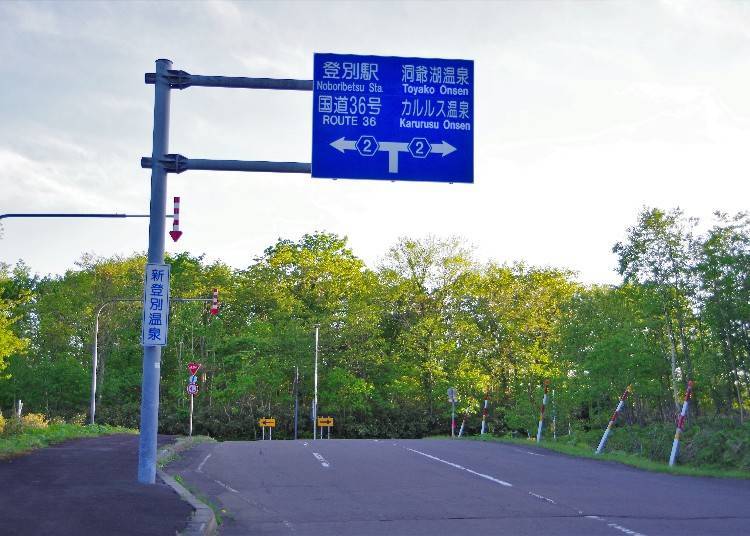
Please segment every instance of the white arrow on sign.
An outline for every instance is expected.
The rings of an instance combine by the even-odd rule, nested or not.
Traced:
[[[330,143],[331,146],[343,153],[347,150],[356,150],[356,141],[352,140],[346,140],[345,137],[342,137]]]
[[[432,152],[440,154],[444,157],[453,152],[457,150],[454,146],[443,140],[441,144],[433,144],[431,151]]]
[[[409,152],[409,143],[405,142],[396,142],[384,141],[379,143],[378,151],[384,151],[389,153],[389,165],[388,169],[389,173],[398,173],[398,152]],[[444,140],[440,143],[434,144],[430,144],[431,148],[429,152],[432,153],[440,154],[444,157],[456,151],[458,149]],[[356,140],[347,140],[344,136],[330,143],[331,146],[342,153],[348,150],[356,150]]]

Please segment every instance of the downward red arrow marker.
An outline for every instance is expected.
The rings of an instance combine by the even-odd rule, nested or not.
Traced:
[[[179,230],[179,215],[180,201],[180,197],[174,197],[173,228],[169,233],[174,242],[178,241],[182,234],[182,231]]]

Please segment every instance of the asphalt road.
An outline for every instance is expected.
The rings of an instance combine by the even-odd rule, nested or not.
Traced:
[[[484,442],[440,440],[312,440],[302,441],[229,442],[199,445],[167,468],[169,473],[182,475],[188,483],[227,511],[220,535],[424,535],[630,535],[689,535],[709,536],[750,534],[750,481],[676,476],[646,472],[615,463],[569,457],[535,448]]]
[[[0,536],[149,536],[174,535],[176,531],[184,529],[193,509],[165,484],[145,485],[137,483],[138,435],[123,434],[71,440],[17,457],[0,461]],[[159,436],[159,445],[170,443],[172,438]]]

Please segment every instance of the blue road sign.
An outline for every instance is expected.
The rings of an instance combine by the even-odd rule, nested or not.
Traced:
[[[330,54],[314,55],[312,177],[425,181],[473,183],[474,61]]]

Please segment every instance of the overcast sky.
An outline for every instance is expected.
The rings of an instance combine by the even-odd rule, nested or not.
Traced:
[[[182,196],[182,237],[176,246],[167,240],[168,251],[187,250],[243,268],[279,237],[297,239],[304,233],[323,230],[348,236],[354,251],[373,267],[399,236],[460,235],[475,247],[478,260],[516,261],[574,269],[585,283],[617,283],[612,245],[622,237],[642,206],[679,207],[708,221],[714,209],[732,212],[748,209],[750,144],[750,4],[746,2],[263,2],[4,2],[0,3],[0,212],[148,212],[150,171],[139,168],[140,157],[150,155],[154,88],[142,82],[157,58],[171,58],[175,68],[199,74],[311,79],[314,51],[475,60],[475,181],[473,185],[311,179],[304,175],[192,172],[169,176],[168,194]],[[310,162],[311,148],[311,93],[193,88],[173,93],[170,150],[192,157]],[[84,252],[105,256],[147,249],[147,219],[121,220],[3,220],[0,262],[26,261],[36,273],[58,273],[72,267]]]

